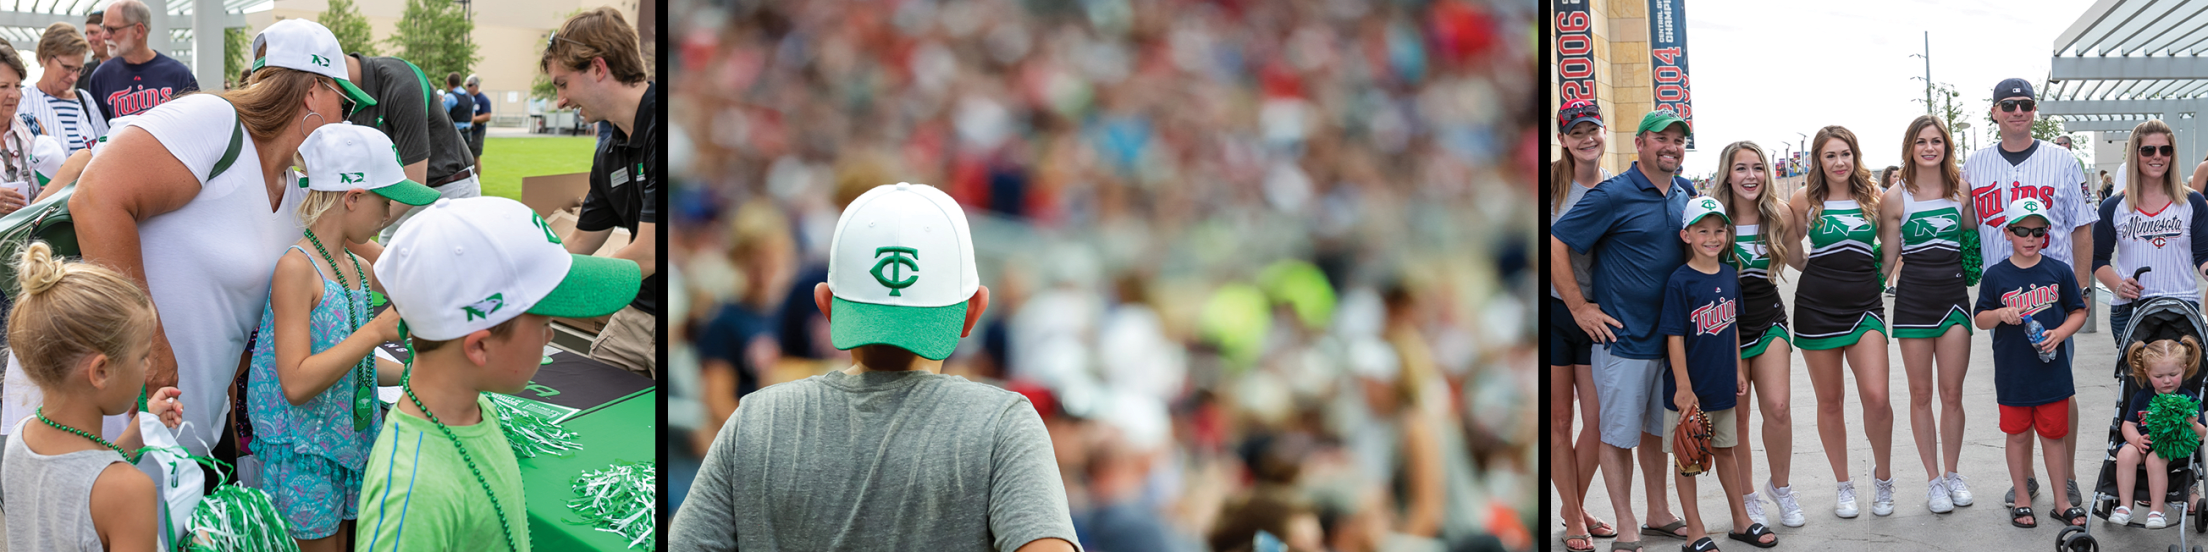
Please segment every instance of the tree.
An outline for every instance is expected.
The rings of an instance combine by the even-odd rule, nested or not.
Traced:
[[[347,53],[358,53],[368,56],[381,56],[376,48],[368,20],[360,13],[352,0],[329,0],[327,9],[316,17],[316,21],[330,30]]]
[[[224,80],[229,83],[233,83],[233,87],[242,86],[243,82],[234,82],[250,65],[251,53],[247,51],[250,46],[251,37],[247,32],[247,28],[238,27],[224,28]]]
[[[395,48],[394,54],[416,64],[437,88],[444,88],[443,75],[454,72],[468,75],[473,64],[481,59],[476,45],[465,37],[471,36],[474,26],[457,3],[446,0],[409,0],[393,35],[384,41]]]
[[[1928,112],[1936,117],[1940,118],[1949,130],[1950,134],[1955,134],[1968,127],[1963,107],[1959,102],[1960,95],[1950,83],[1937,83],[1933,87],[1932,101],[1934,105],[1928,106]],[[1920,103],[1925,100],[1911,99]]]

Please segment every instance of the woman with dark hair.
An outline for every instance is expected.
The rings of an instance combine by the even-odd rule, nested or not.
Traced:
[[[1598,466],[1598,433],[1594,427],[1598,408],[1591,367],[1592,346],[1596,341],[1608,341],[1605,322],[1576,320],[1560,293],[1570,293],[1582,297],[1593,297],[1591,257],[1565,249],[1551,253],[1567,255],[1575,274],[1575,281],[1552,284],[1547,301],[1551,324],[1549,335],[1551,414],[1549,445],[1552,476],[1562,500],[1565,549],[1577,552],[1594,550],[1592,539],[1616,537],[1617,533],[1608,523],[1583,511],[1583,501]],[[1588,100],[1574,100],[1561,107],[1557,114],[1564,154],[1554,162],[1549,194],[1552,223],[1573,208],[1587,191],[1611,176],[1599,167],[1606,133],[1598,107]],[[1579,418],[1590,423],[1575,439],[1572,434],[1574,398],[1579,399]]]
[[[1892,514],[1891,443],[1893,417],[1888,391],[1887,331],[1876,248],[1880,199],[1870,173],[1861,166],[1856,137],[1842,126],[1822,127],[1810,142],[1816,169],[1807,173],[1807,185],[1789,201],[1794,218],[1787,243],[1798,243],[1806,237],[1812,245],[1807,256],[1787,263],[1802,271],[1795,311],[1796,346],[1802,350],[1817,401],[1817,424],[1819,436],[1838,483],[1835,513],[1843,519],[1858,516],[1856,495],[1847,458],[1843,364],[1853,370],[1861,396],[1864,420],[1873,453],[1875,490],[1871,512],[1881,516]]]
[[[1972,504],[1974,500],[1958,471],[1964,421],[1961,392],[1968,364],[1971,332],[1969,286],[1976,283],[1979,267],[1975,228],[1964,222],[1975,220],[1972,202],[1967,201],[1950,133],[1938,118],[1925,114],[1912,121],[1904,135],[1904,157],[1910,165],[1897,171],[1901,182],[1885,194],[1880,213],[1882,260],[1899,281],[1910,285],[1896,286],[1893,337],[1898,339],[1909,384],[1911,424],[1919,453],[1928,473],[1927,507],[1936,514]],[[1936,423],[1933,410],[1935,359],[1938,368],[1937,391],[1942,409]]]

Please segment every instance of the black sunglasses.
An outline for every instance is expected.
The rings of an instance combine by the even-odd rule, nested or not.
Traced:
[[[2036,103],[2032,100],[2026,99],[2020,100],[2003,100],[1998,103],[2004,112],[2012,112],[2016,111],[2020,108],[2025,111],[2034,111],[2036,108]]]
[[[2139,150],[2141,156],[2159,155],[2165,157],[2173,156],[2175,151],[2173,146],[2168,145],[2156,146],[2146,146],[2142,145]]]
[[[2033,228],[2017,226],[2013,226],[2008,229],[2011,234],[2020,237],[2045,237],[2047,234],[2047,227],[2041,227]]]

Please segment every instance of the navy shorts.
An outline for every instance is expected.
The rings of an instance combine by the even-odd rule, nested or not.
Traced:
[[[1593,340],[1574,320],[1569,309],[1562,300],[1554,297],[1547,297],[1550,323],[1548,338],[1549,364],[1553,366],[1576,365],[1591,365]]]

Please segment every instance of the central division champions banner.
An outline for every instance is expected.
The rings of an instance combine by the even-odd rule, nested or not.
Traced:
[[[1650,25],[1650,43],[1653,109],[1672,109],[1692,127],[1693,121],[1688,73],[1686,41],[1686,21],[1683,11],[1683,0],[1649,0],[1648,20]],[[1694,139],[1690,135],[1685,150],[1695,150]]]
[[[1595,68],[1593,56],[1592,27],[1587,0],[1555,0],[1554,7],[1556,69],[1561,103],[1579,99],[1595,100]]]

